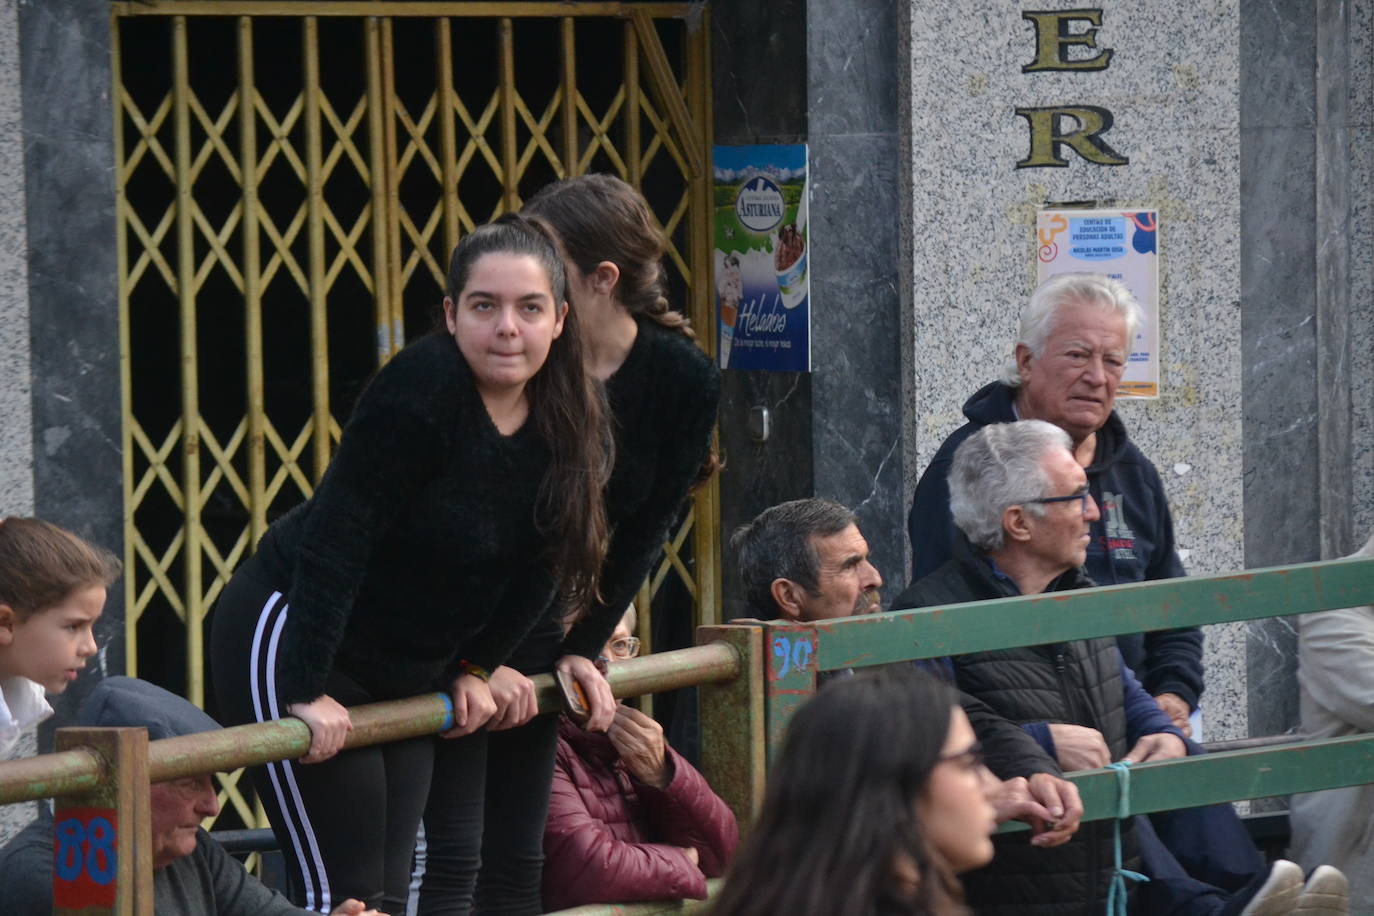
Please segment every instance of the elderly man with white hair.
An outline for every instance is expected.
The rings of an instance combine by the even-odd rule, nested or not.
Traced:
[[[1092,525],[1101,515],[1069,435],[1047,422],[1031,420],[987,426],[968,437],[955,452],[949,476],[951,511],[958,529],[953,558],[897,598],[893,607],[901,609],[1090,588],[1093,584],[1083,570]],[[994,733],[1012,722],[1035,735],[1065,770],[1082,769],[1076,747],[1096,743],[1103,752],[1098,767],[1112,761],[1142,762],[1182,757],[1187,752],[1181,735],[1132,675],[1111,638],[1097,638],[961,655],[948,661],[948,672],[961,692],[979,703],[975,709],[965,704],[976,734]],[[1140,912],[1177,916],[1273,916],[1293,912],[1334,916],[1347,912],[1344,876],[1323,865],[1304,888],[1302,869],[1282,859],[1236,888],[1191,878],[1156,836],[1148,819],[1139,816],[1121,823],[1120,844],[1126,866],[1152,879],[1140,889]],[[1113,870],[1113,829],[1109,821],[1085,824],[1070,842],[1058,848],[1034,850],[1000,840],[993,863],[964,881],[971,905],[980,916],[1034,912],[1040,916],[1061,916],[1095,911],[1106,903]],[[989,753],[986,764],[999,776],[1016,764]],[[1225,836],[1206,834],[1199,839],[1207,846],[1228,842]]]
[[[209,773],[153,784],[148,791],[154,916],[308,916],[320,910],[296,908],[285,896],[261,884],[207,834],[201,824],[218,814],[220,807],[215,787]],[[152,741],[220,729],[219,724],[190,702],[150,683],[129,677],[116,676],[103,679],[83,702],[77,714],[77,724],[84,727],[143,727]],[[0,911],[7,916],[50,916],[54,911],[54,834],[52,814],[46,811],[0,851]],[[387,916],[355,899],[346,900],[331,911],[331,916]],[[375,825],[359,824],[359,830],[375,829]],[[64,908],[60,912],[86,912]]]
[[[1101,508],[1101,518],[1092,522],[1086,571],[1098,586],[1185,576],[1175,549],[1173,522],[1158,470],[1131,441],[1113,403],[1130,355],[1142,312],[1125,286],[1100,274],[1073,273],[1052,277],[1035,290],[1023,311],[1013,357],[1000,380],[981,388],[962,407],[968,422],[945,440],[918,483],[908,521],[913,561],[912,582],[930,573],[951,557],[955,529],[949,513],[948,471],[955,449],[979,428],[1020,419],[1042,419],[1069,434],[1075,459],[1085,470],[1092,497]],[[1202,634],[1196,627],[1117,637],[1126,661],[1150,693],[1185,735],[1190,735],[1189,716],[1196,708],[1203,689]]]

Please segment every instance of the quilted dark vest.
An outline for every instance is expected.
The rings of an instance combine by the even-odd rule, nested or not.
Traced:
[[[1016,723],[1040,722],[1077,724],[1100,730],[1115,761],[1128,751],[1121,664],[1114,639],[1104,638],[964,655],[952,659],[958,688],[988,704],[1000,716]],[[1113,869],[1112,820],[1084,823],[1068,843],[1048,850],[1030,846],[1025,832],[995,837],[996,854],[991,865],[963,876],[968,902],[979,916],[1101,916]],[[966,542],[956,546],[955,558],[909,589],[901,606],[928,606],[1005,597],[1015,591],[997,579],[983,559],[974,556]],[[1139,870],[1131,820],[1122,824],[1123,865]],[[1052,583],[1049,590],[1058,591],[1092,586],[1091,579],[1074,569]]]

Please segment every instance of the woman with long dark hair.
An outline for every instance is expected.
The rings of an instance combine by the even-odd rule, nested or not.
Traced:
[[[887,671],[831,681],[793,717],[771,769],[764,804],[710,912],[712,916],[871,916],[893,914],[952,916],[965,912],[956,873],[985,865],[993,853],[994,808],[989,798],[998,783],[983,766],[974,734],[950,687],[922,673]]]
[[[526,675],[549,671],[560,656],[596,656],[649,572],[690,489],[717,469],[712,442],[719,394],[719,373],[697,343],[689,321],[667,302],[662,260],[668,244],[642,195],[619,178],[597,174],[557,182],[538,191],[520,212],[552,232],[566,263],[571,308],[585,335],[589,374],[604,383],[615,435],[615,466],[606,492],[605,509],[611,534],[599,586],[581,622],[565,635],[565,621],[549,617],[491,679],[495,703],[488,771],[488,797],[475,910],[508,916],[541,913],[542,829],[526,830],[523,813],[533,798],[548,799],[557,740],[555,717],[543,717],[516,729],[533,707],[533,691]],[[467,878],[480,854],[452,824],[458,816],[444,785],[435,785],[425,813],[425,863],[418,911],[425,916],[464,913],[471,890]],[[605,688],[590,698],[593,713],[584,728],[604,732],[614,714],[615,704]],[[538,766],[511,766],[516,761],[538,761]],[[523,815],[517,819],[508,814],[518,805]]]
[[[271,765],[256,783],[284,852],[297,904],[327,911],[332,901],[352,896],[392,912],[404,911],[413,844],[431,781],[448,786],[465,817],[455,828],[477,838],[481,831],[488,721],[498,709],[488,681],[526,636],[555,607],[585,610],[597,594],[608,536],[602,495],[610,464],[611,439],[601,391],[586,373],[578,317],[567,308],[563,261],[541,228],[509,216],[465,236],[451,257],[442,327],[403,350],[378,372],[362,395],[315,495],[272,525],[255,555],[236,572],[216,608],[211,640],[214,680],[224,717],[239,723],[295,714],[310,726],[313,740],[306,758]],[[350,727],[347,706],[437,690],[451,694],[455,721],[445,755],[435,759],[433,739],[423,738],[338,753]],[[589,656],[561,661],[587,691],[608,691]],[[528,718],[533,708],[504,713]]]

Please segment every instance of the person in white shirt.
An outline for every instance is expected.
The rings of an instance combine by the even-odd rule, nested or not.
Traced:
[[[61,694],[98,651],[92,630],[104,607],[107,587],[118,577],[122,564],[110,553],[55,525],[33,518],[11,517],[0,520],[0,757],[4,756],[26,731],[53,714],[44,694]]]

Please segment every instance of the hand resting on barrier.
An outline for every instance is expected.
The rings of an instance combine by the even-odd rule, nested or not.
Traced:
[[[1028,779],[1019,777],[1003,781],[999,795],[992,798],[998,824],[1014,819],[1021,821],[1032,827],[1032,845],[1043,847],[1057,846],[1069,840],[1077,830],[1083,813],[1083,807],[1077,788],[1071,783],[1047,773],[1037,773]]]
[[[307,703],[295,703],[287,707],[287,713],[305,721],[311,731],[311,744],[307,754],[300,759],[300,763],[309,764],[322,762],[334,756],[342,748],[348,732],[353,729],[347,708],[343,706],[327,694]]]
[[[583,689],[590,711],[590,716],[582,726],[585,730],[593,732],[605,732],[610,726],[615,714],[617,704],[605,678],[590,659],[574,655],[563,655],[556,663],[556,669],[571,674]]]
[[[489,731],[498,731],[517,727],[525,724],[538,714],[537,699],[533,682],[514,668],[502,665],[494,669],[488,684],[496,709],[486,726]]]
[[[1062,769],[1067,772],[1105,767],[1111,760],[1110,752],[1102,735],[1098,730],[1083,726],[1069,724],[1053,723],[1048,726],[1055,746],[1056,758]]]
[[[1170,733],[1156,733],[1143,736],[1123,759],[1135,763],[1182,758],[1187,755],[1187,749],[1182,739]]]
[[[497,705],[488,682],[475,674],[462,674],[451,685],[454,727],[440,734],[444,738],[461,737],[475,732],[488,723],[496,712]]]

